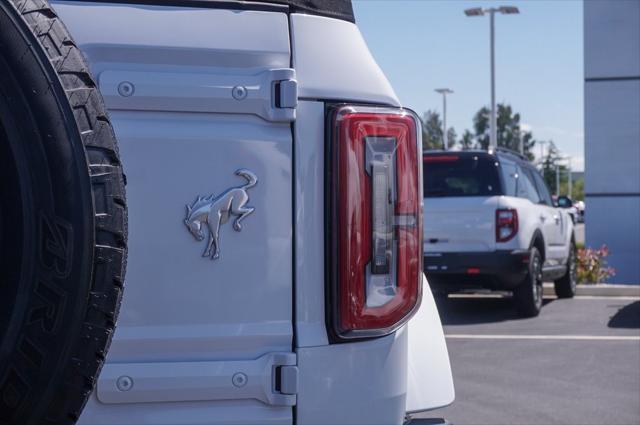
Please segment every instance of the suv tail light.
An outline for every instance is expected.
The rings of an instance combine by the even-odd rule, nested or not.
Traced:
[[[506,242],[513,238],[518,233],[518,217],[516,209],[496,209],[496,242]]]
[[[421,133],[418,119],[413,112],[404,109],[349,106],[337,106],[331,110],[329,118],[329,184],[327,192],[329,208],[328,272],[330,289],[329,314],[334,334],[341,338],[356,338],[385,335],[402,326],[413,314],[421,300],[422,266],[422,189]]]

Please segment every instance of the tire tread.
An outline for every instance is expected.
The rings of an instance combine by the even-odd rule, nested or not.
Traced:
[[[124,178],[114,133],[101,96],[84,57],[57,14],[45,0],[10,0],[42,45],[61,82],[74,115],[85,149],[85,156],[91,181],[95,210],[95,228],[94,269],[90,286],[90,294],[80,337],[72,343],[71,353],[63,372],[62,387],[54,396],[49,404],[44,423],[72,424],[78,419],[89,395],[93,390],[112,338],[122,297],[126,259],[127,223]],[[68,394],[78,394],[74,398]],[[73,388],[73,392],[64,389]]]

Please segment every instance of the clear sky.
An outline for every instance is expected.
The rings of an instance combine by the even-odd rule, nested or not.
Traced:
[[[465,8],[513,5],[520,9],[520,15],[496,15],[496,101],[509,103],[521,116],[521,122],[530,128],[537,140],[553,140],[564,155],[572,156],[573,170],[583,170],[583,10],[582,0],[506,0],[502,1],[424,0],[353,0],[356,21],[373,55],[389,79],[402,103],[420,114],[429,109],[442,110],[441,95],[434,92],[435,88],[448,87],[456,92],[448,97],[448,126],[453,126],[459,137],[465,129],[472,130],[472,117],[479,108],[490,104],[489,17],[466,17],[463,12]],[[540,147],[536,146],[533,152],[538,156]]]

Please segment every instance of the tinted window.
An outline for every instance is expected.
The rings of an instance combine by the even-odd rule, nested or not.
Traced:
[[[529,170],[524,170],[520,167],[518,167],[519,173],[518,171],[519,176],[518,195],[520,197],[526,198],[537,204],[541,201],[534,183],[532,175],[527,171]]]
[[[540,173],[535,170],[530,170],[530,172],[534,177],[535,183],[537,187],[543,203],[547,205],[553,205],[552,199],[546,184],[540,174]]]
[[[468,155],[449,154],[437,156],[424,156],[424,197],[455,197],[490,196],[502,194],[498,171],[498,164],[495,158],[485,155]]]
[[[500,164],[502,171],[502,176],[504,191],[504,195],[513,197],[517,196],[518,178],[518,174],[517,169],[515,163],[501,159]]]

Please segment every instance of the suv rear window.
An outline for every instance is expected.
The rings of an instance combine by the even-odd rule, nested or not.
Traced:
[[[450,153],[452,154],[428,155],[423,156],[424,166],[424,197],[464,197],[501,195],[502,191],[500,183],[497,159],[485,154],[464,154]]]

